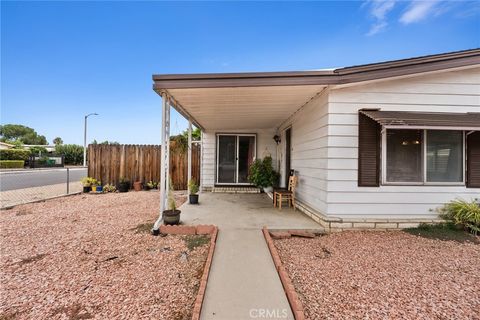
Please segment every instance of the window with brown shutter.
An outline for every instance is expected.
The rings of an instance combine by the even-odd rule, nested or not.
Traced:
[[[466,186],[470,188],[480,188],[480,131],[475,131],[467,135],[466,140],[467,156],[466,175],[467,177]]]
[[[358,137],[358,186],[365,187],[378,187],[380,183],[380,157],[381,135],[381,125],[361,112],[359,114]]]

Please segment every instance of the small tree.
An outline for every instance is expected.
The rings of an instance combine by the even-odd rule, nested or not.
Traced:
[[[53,143],[56,145],[61,145],[63,144],[63,140],[59,137],[57,137],[53,139]]]

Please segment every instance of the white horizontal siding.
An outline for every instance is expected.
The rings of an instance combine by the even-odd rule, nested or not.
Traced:
[[[285,129],[291,126],[292,130],[291,142],[292,146],[291,155],[291,168],[295,170],[298,177],[298,183],[296,191],[297,199],[309,206],[320,212],[325,213],[327,209],[327,178],[328,152],[327,154],[328,120],[327,107],[328,101],[328,92],[324,91],[304,106],[279,128],[282,139],[279,149],[280,166],[282,175],[281,180],[283,187],[286,173],[284,169],[285,163]]]
[[[351,218],[433,218],[437,214],[431,210],[457,197],[468,199],[480,196],[480,189],[472,189],[461,186],[381,186],[377,188],[357,187],[358,149],[358,110],[362,108],[382,108],[380,110],[438,112],[480,112],[480,67],[458,71],[446,72],[413,77],[406,79],[384,81],[363,85],[331,90],[329,95],[328,112],[328,135],[327,214],[332,217]]]
[[[214,132],[204,131],[202,137],[202,156],[201,169],[202,167],[201,175],[202,187],[213,187],[215,178],[215,169],[216,149],[215,134]]]

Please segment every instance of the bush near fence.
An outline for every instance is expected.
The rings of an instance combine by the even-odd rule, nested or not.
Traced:
[[[64,159],[64,163],[68,165],[79,165],[83,163],[83,146],[72,144],[66,144],[64,145],[57,145],[55,148],[55,152],[58,154],[63,155]]]
[[[30,151],[29,150],[19,149],[0,149],[0,160],[20,160],[27,161],[30,155]]]
[[[104,184],[110,184],[117,185],[121,177],[125,178],[131,182],[140,181],[145,184],[150,181],[159,182],[160,178],[160,169],[161,149],[159,145],[95,145],[91,144],[88,148],[88,175],[100,181]],[[174,141],[170,141],[170,176],[175,190],[186,190],[188,179],[187,153],[181,148],[177,148]],[[198,184],[200,180],[200,145],[193,143],[192,150],[192,177]]]
[[[24,168],[25,162],[24,160],[0,160],[0,168],[4,169],[9,168]]]

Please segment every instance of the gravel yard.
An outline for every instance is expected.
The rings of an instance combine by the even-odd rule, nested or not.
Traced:
[[[24,205],[0,212],[1,240],[0,319],[111,319],[116,318],[129,319],[146,318],[169,319],[190,319],[193,306],[208,251],[209,242],[195,236],[179,236],[153,237],[148,232],[158,213],[158,192],[130,192],[99,195],[79,195],[52,200],[40,203]],[[178,205],[187,197],[177,193]]]
[[[463,243],[424,238],[398,231],[390,232],[346,232],[327,235],[309,239],[295,237],[273,241],[303,303],[307,319],[480,319],[480,291],[478,286],[480,282],[480,245],[469,242]]]

